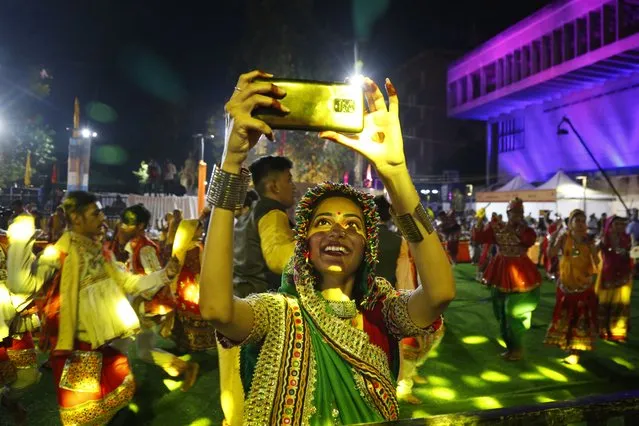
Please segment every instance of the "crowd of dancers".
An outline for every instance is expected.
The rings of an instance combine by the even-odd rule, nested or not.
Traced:
[[[552,318],[544,342],[566,351],[565,363],[578,364],[581,353],[593,350],[596,338],[616,342],[625,342],[628,335],[630,312],[630,299],[633,281],[632,238],[627,232],[628,219],[636,222],[636,212],[632,219],[615,215],[605,218],[600,235],[593,231],[583,210],[574,209],[565,221],[560,219],[551,223],[541,238],[539,260],[540,267],[556,284],[556,300]],[[522,199],[514,199],[508,206],[508,221],[503,223],[495,214],[487,221],[484,209],[478,212],[472,235],[472,242],[480,254],[477,260],[478,279],[491,288],[494,312],[500,326],[501,336],[508,350],[502,355],[505,359],[514,361],[522,358],[524,333],[530,328],[532,315],[539,302],[542,277],[537,264],[529,257],[529,250],[539,238],[525,219]]]
[[[185,220],[177,210],[168,214],[158,242],[146,235],[152,216],[142,204],[125,208],[111,236],[98,198],[87,192],[68,192],[58,212],[51,243],[41,250],[36,247],[33,217],[25,213],[14,217],[7,233],[9,241],[0,279],[0,382],[3,386],[2,403],[18,425],[27,423],[19,398],[40,379],[36,350],[48,355],[62,425],[92,425],[122,422],[137,389],[127,354],[132,343],[139,358],[158,367],[171,377],[182,377],[182,391],[188,391],[198,381],[199,365],[157,347],[158,335],[173,340],[179,353],[199,351],[218,352],[223,423],[230,425],[321,425],[392,421],[399,418],[399,400],[417,404],[421,402],[412,392],[413,384],[427,382],[417,371],[444,335],[443,313],[456,294],[452,269],[460,230],[452,215],[442,215],[438,220],[423,206],[406,169],[398,112],[398,96],[390,80],[385,80],[388,104],[375,82],[365,78],[364,89],[368,105],[364,131],[356,136],[323,131],[319,136],[361,153],[375,166],[389,196],[377,198],[344,184],[326,182],[313,187],[297,202],[293,178],[294,164],[286,157],[264,156],[245,169],[242,165],[262,134],[273,140],[273,132],[267,124],[250,116],[254,108],[268,106],[287,113],[284,90],[265,80],[273,76],[255,70],[240,77],[226,108],[228,119],[223,162],[214,168],[208,187],[207,206],[197,220]],[[566,230],[550,236],[549,256],[561,255],[555,314],[546,340],[576,355],[591,348],[595,335],[616,340],[626,339],[630,290],[628,241],[619,233],[621,218],[609,218],[600,246],[604,262],[595,285],[596,247],[584,238],[584,213],[573,211]],[[509,205],[507,223],[479,217],[472,236],[475,242],[486,246],[481,279],[492,288],[493,305],[507,350],[503,358],[514,361],[523,357],[523,339],[540,296],[541,275],[526,253],[537,237],[524,222],[521,199]],[[452,257],[446,253],[435,225],[445,236]]]

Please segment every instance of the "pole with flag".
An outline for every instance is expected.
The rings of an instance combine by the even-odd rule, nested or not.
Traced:
[[[31,166],[31,152],[29,149],[27,152],[25,169],[24,180],[24,185],[27,186],[31,186],[32,169]]]

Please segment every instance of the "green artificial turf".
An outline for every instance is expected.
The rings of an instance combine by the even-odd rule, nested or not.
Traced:
[[[528,334],[526,345],[526,360],[516,363],[508,363],[498,358],[503,349],[497,341],[498,327],[493,315],[488,291],[473,280],[474,268],[469,265],[458,265],[455,269],[457,280],[457,297],[446,313],[446,334],[440,346],[422,368],[421,373],[430,379],[429,385],[415,386],[415,394],[424,401],[420,406],[402,405],[402,417],[422,417],[430,415],[533,404],[571,399],[583,396],[633,389],[639,381],[639,341],[636,329],[631,333],[629,343],[622,345],[597,342],[596,351],[583,356],[581,365],[571,366],[560,363],[564,355],[560,349],[545,347],[542,342],[554,305],[554,285],[548,282],[543,285],[540,305],[534,314],[532,328]],[[173,381],[159,368],[145,364],[138,360],[132,347],[131,358],[138,388],[132,409],[138,413],[121,424],[152,425],[185,425],[204,426],[221,424],[222,418],[219,402],[217,356],[213,353],[198,353],[186,356],[200,363],[200,375],[196,384],[187,394],[179,391],[179,382]],[[50,372],[45,372],[39,385],[31,389],[22,401],[29,412],[29,425],[59,425],[55,393]],[[5,411],[0,409],[0,425],[9,424]],[[639,294],[633,294],[633,306],[639,306]],[[163,346],[170,349],[173,344],[163,340]]]
[[[507,363],[498,356],[504,349],[498,341],[499,334],[498,325],[492,313],[489,291],[473,280],[475,268],[470,265],[458,265],[455,269],[458,296],[445,313],[446,333],[441,344],[421,369],[421,373],[430,379],[429,385],[416,387],[414,393],[425,402],[420,406],[402,405],[402,417],[422,417],[430,415],[525,405],[573,399],[579,397],[635,389],[639,380],[639,343],[636,330],[631,331],[628,343],[623,345],[597,341],[595,351],[584,355],[579,365],[573,366],[560,362],[565,355],[559,348],[544,346],[543,341],[555,302],[555,285],[549,282],[543,283],[540,303],[533,315],[532,327],[526,338],[526,355],[524,361]],[[639,305],[639,294],[633,292],[632,303],[636,313]]]

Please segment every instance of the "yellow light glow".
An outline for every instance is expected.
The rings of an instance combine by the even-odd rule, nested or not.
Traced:
[[[428,378],[428,383],[432,385],[433,386],[449,386],[452,384],[450,380],[446,378],[438,376],[433,376],[429,375]]]
[[[422,418],[431,417],[429,416],[431,415],[423,410],[416,410],[412,412],[412,418]]]
[[[187,281],[184,285],[183,296],[184,300],[193,303],[199,304],[199,284],[193,281]]]
[[[11,241],[18,242],[27,242],[35,232],[35,225],[34,216],[24,214],[16,217],[12,223],[8,228],[7,235]]]
[[[444,387],[435,387],[430,390],[430,391],[432,395],[440,399],[447,400],[451,400],[455,399],[456,395],[456,392],[451,389]]]
[[[166,387],[171,391],[173,391],[178,389],[181,387],[182,383],[181,381],[177,381],[169,379],[164,379],[163,382]]]
[[[199,224],[195,218],[190,220],[182,220],[178,226],[174,239],[172,250],[172,256],[176,256],[181,264],[183,264],[185,259],[186,253],[188,249]]]
[[[139,321],[137,316],[135,312],[127,299],[123,297],[123,298],[118,301],[116,308],[116,312],[127,328],[135,328],[139,326]]]
[[[636,366],[627,360],[623,358],[619,357],[612,357],[612,361],[619,365],[623,366],[630,370],[635,370]]]
[[[502,408],[503,406],[496,398],[486,396],[484,397],[473,398],[473,403],[477,408],[484,409],[493,409]]]
[[[480,378],[486,381],[502,383],[509,382],[511,379],[507,376],[501,373],[494,371],[486,371],[481,374]]]
[[[197,419],[191,423],[190,424],[189,426],[210,426],[213,424],[211,420],[207,418],[199,418],[201,419]]]
[[[564,362],[568,365],[574,365],[578,364],[579,360],[579,356],[575,354],[571,354],[564,359]]]
[[[531,381],[540,380],[546,380],[546,377],[540,374],[536,373],[522,373],[518,376],[522,379]]]
[[[11,295],[10,294],[8,290],[4,284],[0,283],[0,306],[8,305],[12,303]]]
[[[184,361],[188,361],[187,362],[191,360],[192,358],[191,354],[185,354],[185,355],[178,357],[180,359]]]
[[[582,365],[578,364],[567,364],[562,361],[564,360],[557,359],[558,363],[563,367],[576,372],[582,373],[586,373],[587,371]]]
[[[488,338],[484,336],[467,336],[463,338],[462,337],[462,342],[466,344],[472,344],[470,345],[481,344],[487,342],[488,342]]]
[[[552,380],[560,382],[567,382],[568,378],[564,375],[551,369],[541,366],[537,366],[537,370],[542,374]]]
[[[486,383],[479,378],[478,377],[470,376],[465,376],[465,375],[461,377],[462,381],[469,386],[477,388],[486,386]]]
[[[438,354],[437,350],[432,350],[432,351],[428,353],[428,359],[433,359],[437,358],[439,354]]]
[[[58,258],[59,256],[59,252],[57,248],[53,245],[48,245],[43,251],[41,257],[41,258],[46,260],[48,261],[52,261]]]
[[[555,402],[556,400],[552,398],[547,397],[542,395],[535,397],[535,400],[540,403],[544,403]]]
[[[129,410],[133,411],[132,412],[137,414],[139,411],[139,407],[138,405],[134,403],[130,403],[128,406]]]
[[[503,339],[499,338],[498,337],[497,342],[501,347],[506,348],[507,348],[506,344]]]
[[[334,272],[342,272],[343,270],[341,266],[339,265],[330,265],[328,268],[329,271]]]

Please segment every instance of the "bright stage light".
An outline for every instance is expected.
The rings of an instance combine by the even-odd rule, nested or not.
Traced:
[[[357,74],[349,77],[348,82],[352,85],[361,87],[364,83],[364,76],[361,74]]]
[[[93,131],[92,130],[88,128],[85,128],[81,130],[81,136],[86,139],[91,138],[95,138],[98,136],[97,132]]]

